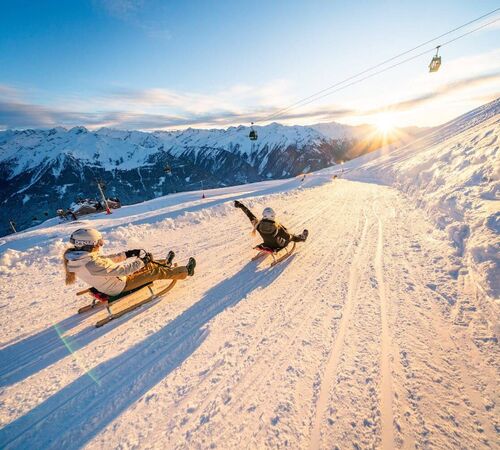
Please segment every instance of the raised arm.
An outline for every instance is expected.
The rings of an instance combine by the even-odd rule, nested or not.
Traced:
[[[247,216],[252,223],[258,222],[257,221],[257,219],[255,215],[244,205],[240,202],[236,200],[233,205],[237,208],[241,209]]]

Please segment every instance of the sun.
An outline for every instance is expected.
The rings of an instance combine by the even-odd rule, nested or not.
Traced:
[[[381,134],[386,135],[391,133],[396,129],[394,117],[390,114],[386,113],[382,113],[375,117],[374,123],[378,130]]]

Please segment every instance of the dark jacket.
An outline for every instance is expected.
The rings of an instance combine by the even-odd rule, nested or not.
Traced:
[[[286,247],[290,241],[296,241],[298,240],[296,236],[288,232],[284,226],[274,221],[266,219],[259,220],[246,206],[242,205],[240,207],[250,220],[263,239],[263,245],[266,247],[277,250]]]

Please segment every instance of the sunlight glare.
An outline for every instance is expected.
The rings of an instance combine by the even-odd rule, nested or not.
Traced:
[[[376,126],[380,133],[386,135],[392,132],[395,128],[395,124],[394,117],[391,115],[387,113],[382,113],[384,114],[381,114],[376,117],[374,122]]]

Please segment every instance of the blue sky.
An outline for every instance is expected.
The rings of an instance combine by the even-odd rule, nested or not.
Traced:
[[[265,119],[274,112],[351,75],[499,7],[496,1],[345,1],[181,1],[132,0],[44,1],[0,0],[0,129],[84,125],[92,128],[103,126],[144,129],[195,127],[221,127]],[[431,55],[427,55],[278,118],[280,122],[304,124],[333,120],[348,123],[377,122],[383,109],[396,125],[436,125],[496,97],[500,89],[500,27],[499,22],[442,49],[443,67],[437,74],[429,74],[426,69]],[[498,12],[468,29],[500,17]]]

